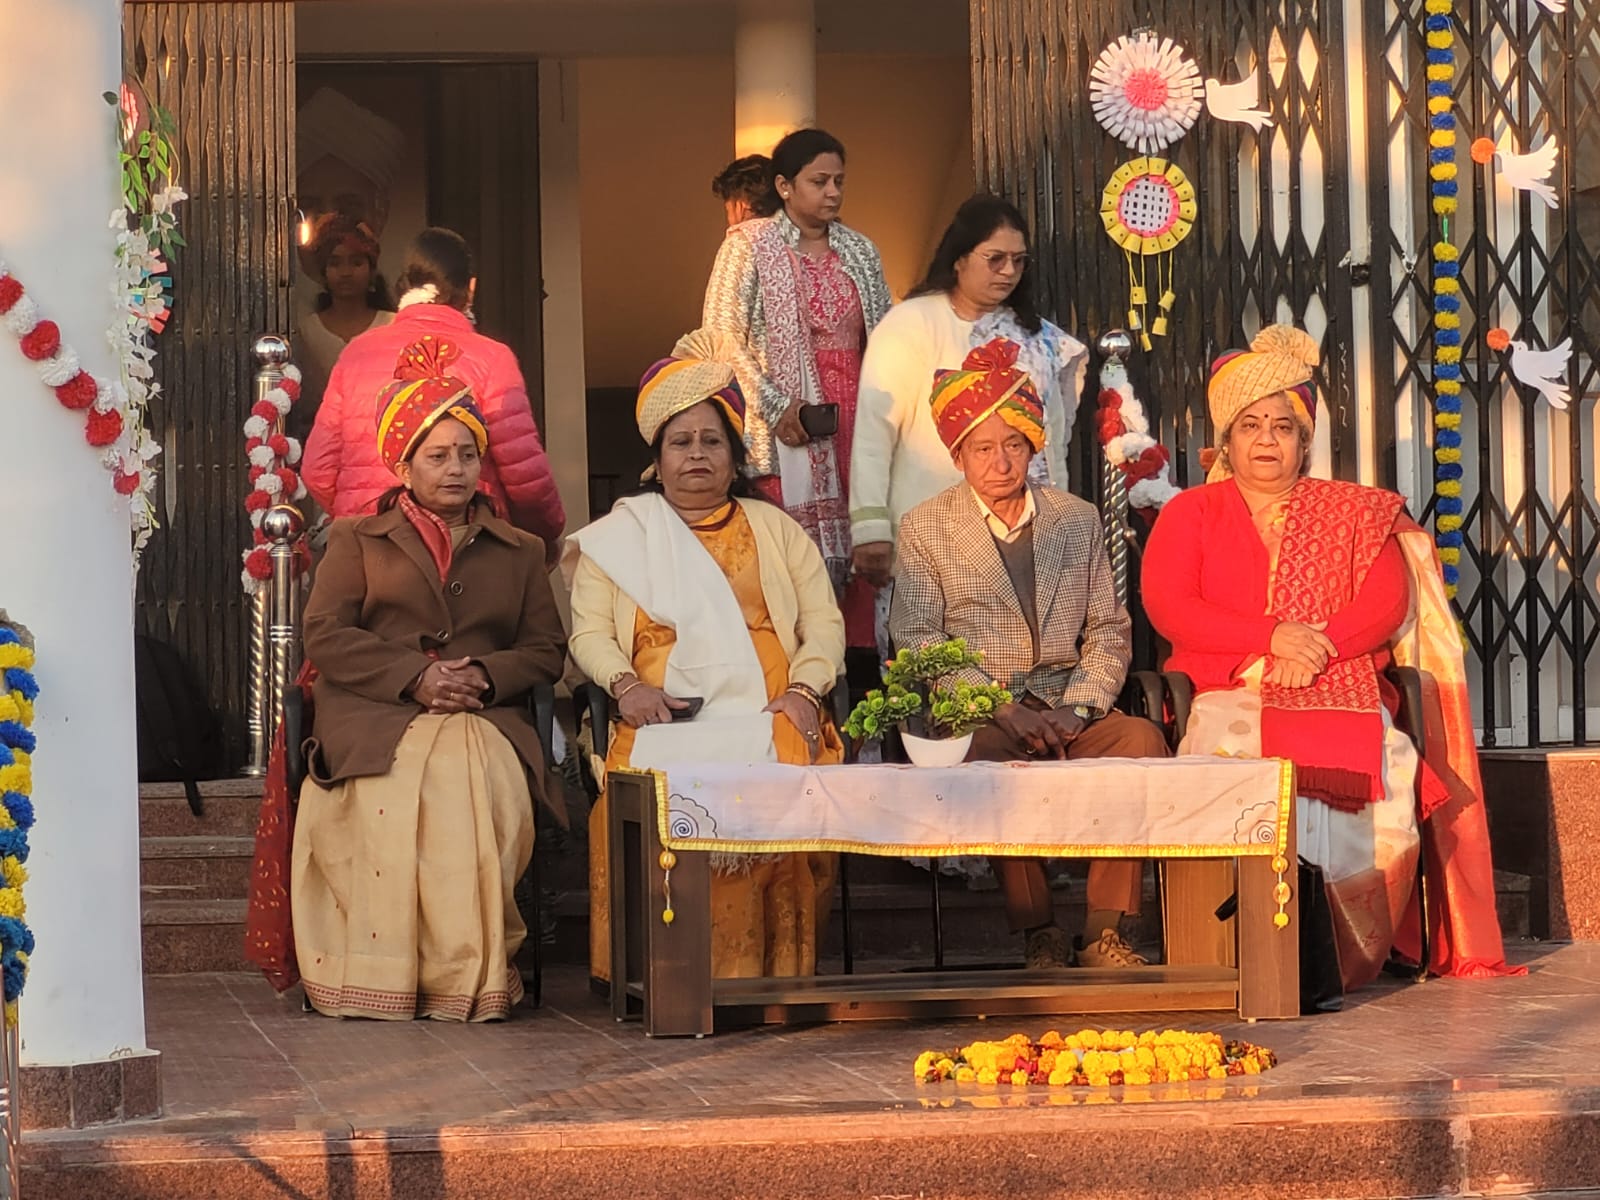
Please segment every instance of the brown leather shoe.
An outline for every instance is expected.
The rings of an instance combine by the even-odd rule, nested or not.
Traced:
[[[1097,941],[1084,947],[1077,955],[1078,965],[1084,967],[1131,967],[1148,965],[1148,960],[1134,951],[1115,929],[1105,929]]]
[[[1025,962],[1028,969],[1044,969],[1063,968],[1071,965],[1071,953],[1066,934],[1054,924],[1033,930],[1027,934],[1025,950]]]

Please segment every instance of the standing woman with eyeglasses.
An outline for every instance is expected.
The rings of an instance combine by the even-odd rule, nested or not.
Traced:
[[[891,309],[870,335],[862,366],[850,476],[850,511],[854,564],[859,574],[875,584],[886,583],[892,571],[894,538],[903,514],[962,479],[938,433],[929,403],[935,370],[960,368],[969,351],[1000,336],[1021,346],[1018,365],[1035,382],[1045,406],[1046,444],[1030,470],[1036,482],[1067,487],[1066,449],[1079,401],[1087,355],[1084,346],[1038,314],[1029,271],[1029,240],[1024,218],[1012,204],[996,196],[978,195],[963,203],[945,232],[924,279],[907,300]]]

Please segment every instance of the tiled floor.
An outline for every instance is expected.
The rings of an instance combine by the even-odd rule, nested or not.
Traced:
[[[1282,1066],[1252,1084],[1147,1090],[1140,1100],[1380,1098],[1434,1093],[1460,1103],[1472,1093],[1494,1093],[1502,1106],[1515,1091],[1600,1088],[1600,944],[1521,947],[1514,955],[1531,967],[1528,977],[1485,981],[1433,980],[1418,986],[1385,981],[1353,998],[1342,1013],[1293,1022],[1249,1026],[1204,1015],[1122,1018],[860,1023],[727,1032],[705,1041],[646,1039],[637,1024],[615,1024],[578,969],[562,967],[546,976],[546,1006],[498,1026],[340,1021],[302,1013],[297,993],[280,999],[257,977],[224,975],[154,978],[147,984],[147,1023],[150,1046],[161,1050],[167,1118],[122,1130],[172,1133],[220,1123],[259,1129],[374,1129],[745,1117],[885,1111],[929,1104],[986,1107],[1064,1102],[1054,1091],[916,1086],[909,1067],[918,1050],[1015,1032],[1105,1026],[1211,1028],[1272,1046]]]

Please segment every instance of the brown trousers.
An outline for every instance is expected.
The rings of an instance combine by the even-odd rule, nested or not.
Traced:
[[[1166,758],[1170,753],[1161,729],[1149,721],[1115,711],[1090,725],[1068,746],[1069,761],[1107,757]],[[997,858],[990,859],[1004,896],[1008,921],[1013,933],[1054,923],[1054,908],[1043,859]],[[1087,907],[1090,912],[1109,910],[1132,915],[1139,913],[1143,865],[1140,859],[1095,859],[1090,862],[1087,889]],[[976,731],[967,761],[1015,761],[1032,759],[1025,748],[995,724]]]

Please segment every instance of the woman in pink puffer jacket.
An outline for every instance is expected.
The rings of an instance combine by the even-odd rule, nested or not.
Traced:
[[[450,371],[470,385],[488,426],[489,451],[482,465],[482,486],[503,508],[513,524],[541,538],[554,556],[566,521],[563,507],[533,416],[524,380],[512,349],[475,331],[467,313],[476,286],[466,242],[452,230],[433,228],[423,230],[411,244],[400,279],[400,311],[391,324],[357,335],[340,355],[334,367],[304,451],[301,476],[316,502],[336,518],[372,512],[379,497],[394,486],[394,477],[378,458],[376,432],[382,390],[393,381],[400,353],[427,333],[458,346],[462,352]]]

